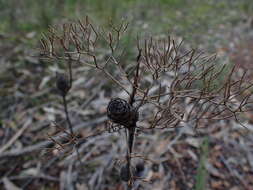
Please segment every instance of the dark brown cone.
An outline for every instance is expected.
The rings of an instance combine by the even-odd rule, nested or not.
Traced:
[[[108,118],[112,120],[115,123],[122,125],[126,127],[129,127],[136,123],[136,122],[138,119],[138,113],[135,109],[130,106],[128,102],[124,100],[119,98],[115,98],[110,101],[107,108],[107,114]]]
[[[57,74],[56,77],[56,85],[57,89],[61,92],[61,94],[65,96],[68,92],[70,88],[70,86],[69,82],[67,78],[64,74]]]
[[[128,167],[126,166],[128,165],[123,165],[120,170],[120,178],[122,181],[126,181],[126,182],[130,180],[130,172]]]
[[[131,172],[135,173],[136,173],[135,168],[133,167],[131,167],[131,171],[130,173],[129,168],[127,165],[128,164],[124,165],[123,165],[120,170],[120,178],[122,181],[126,181],[126,182],[130,180],[131,176]]]

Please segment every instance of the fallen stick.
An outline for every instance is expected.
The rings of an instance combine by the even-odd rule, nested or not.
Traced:
[[[22,128],[18,130],[15,134],[4,146],[0,148],[0,155],[12,145],[25,131],[26,129],[27,131],[27,128],[31,126],[32,125],[30,125],[32,121],[30,120],[32,119],[28,119],[25,123]]]
[[[2,159],[8,157],[13,157],[20,156],[36,151],[40,151],[40,150],[49,146],[53,144],[54,142],[50,140],[46,140],[30,146],[20,149],[16,149],[4,152],[0,154],[0,159]],[[85,127],[91,126],[95,126],[102,123],[107,120],[107,116],[103,116],[99,118],[91,121],[85,122],[73,128],[74,132],[76,132]],[[54,138],[57,142],[58,141],[62,139],[68,135],[64,133],[61,133],[60,135]]]

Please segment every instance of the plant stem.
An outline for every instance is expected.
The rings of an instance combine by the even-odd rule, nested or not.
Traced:
[[[136,125],[136,122],[134,125],[128,128],[128,146],[127,161],[127,169],[128,167],[127,171],[129,172],[128,175],[129,177],[130,175],[130,179],[132,178],[131,163],[131,156],[134,143],[134,137]],[[128,182],[128,188],[126,189],[131,190],[132,188],[132,182],[131,180],[129,184]]]
[[[131,162],[131,156],[134,143],[134,138],[135,134],[136,122],[138,121],[135,121],[133,125],[127,128],[128,130],[128,151],[126,161],[127,159],[127,166],[128,176],[130,176],[130,180],[128,184],[128,188],[126,189],[131,190],[132,188],[132,179]],[[137,67],[136,67],[134,79],[133,84],[133,89],[129,99],[129,103],[132,107],[135,101],[135,96],[137,91],[139,79],[140,65],[140,60],[142,51],[143,50],[139,49],[139,53],[137,57]],[[136,109],[135,111],[137,111]]]
[[[68,108],[67,104],[66,97],[65,95],[61,96],[63,97],[63,102],[64,106],[65,116],[67,121],[71,136],[71,138],[75,138],[74,137],[73,127],[69,117]],[[82,163],[82,162],[80,158],[80,154],[76,145],[75,143],[74,147],[77,155],[77,158],[80,163],[81,165]]]
[[[63,101],[65,114],[69,129],[72,137],[74,136],[73,127],[69,117],[68,108],[67,104],[66,97],[65,95],[61,96],[63,97]]]

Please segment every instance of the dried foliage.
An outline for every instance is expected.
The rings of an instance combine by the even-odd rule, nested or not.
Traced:
[[[204,53],[197,50],[184,50],[182,46],[182,42],[178,42],[169,36],[164,38],[156,39],[152,37],[147,39],[141,40],[137,37],[136,58],[135,62],[131,62],[121,59],[124,53],[124,49],[120,43],[128,27],[128,23],[123,23],[118,26],[111,24],[109,32],[102,28],[97,27],[87,18],[83,21],[79,21],[76,23],[64,24],[61,29],[51,28],[41,41],[41,54],[42,58],[54,61],[66,61],[68,64],[68,69],[71,80],[72,80],[71,68],[73,64],[79,64],[88,66],[93,69],[104,74],[106,79],[113,81],[118,87],[115,91],[124,90],[123,97],[112,99],[107,108],[107,113],[110,120],[108,129],[118,130],[126,129],[127,141],[128,146],[127,150],[126,159],[127,164],[122,166],[120,171],[123,181],[128,181],[128,189],[132,189],[133,182],[136,178],[133,171],[130,159],[136,157],[133,153],[134,143],[134,139],[137,129],[139,131],[180,127],[187,123],[197,131],[203,122],[214,120],[222,120],[233,119],[238,123],[244,127],[240,120],[240,114],[250,110],[252,83],[245,80],[246,72],[242,73],[237,81],[233,77],[237,66],[221,65],[215,63],[215,56],[206,56]],[[68,90],[64,90],[63,96],[64,98]],[[106,48],[109,52],[102,52]],[[66,119],[69,120],[66,110]],[[83,138],[80,142],[86,141]]]

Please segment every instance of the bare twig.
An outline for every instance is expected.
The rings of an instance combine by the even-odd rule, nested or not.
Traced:
[[[40,151],[49,146],[55,143],[50,140],[46,140],[48,141],[43,141],[33,145],[20,149],[13,149],[9,151],[4,152],[1,154],[0,155],[0,159],[11,157],[14,157],[26,155],[37,151]],[[87,127],[93,127],[102,123],[108,119],[104,116],[100,117],[88,122],[81,123],[81,124],[76,126],[73,128],[73,132],[77,132],[81,129]],[[62,138],[67,136],[66,134],[62,133],[57,137],[54,139],[61,142]]]

